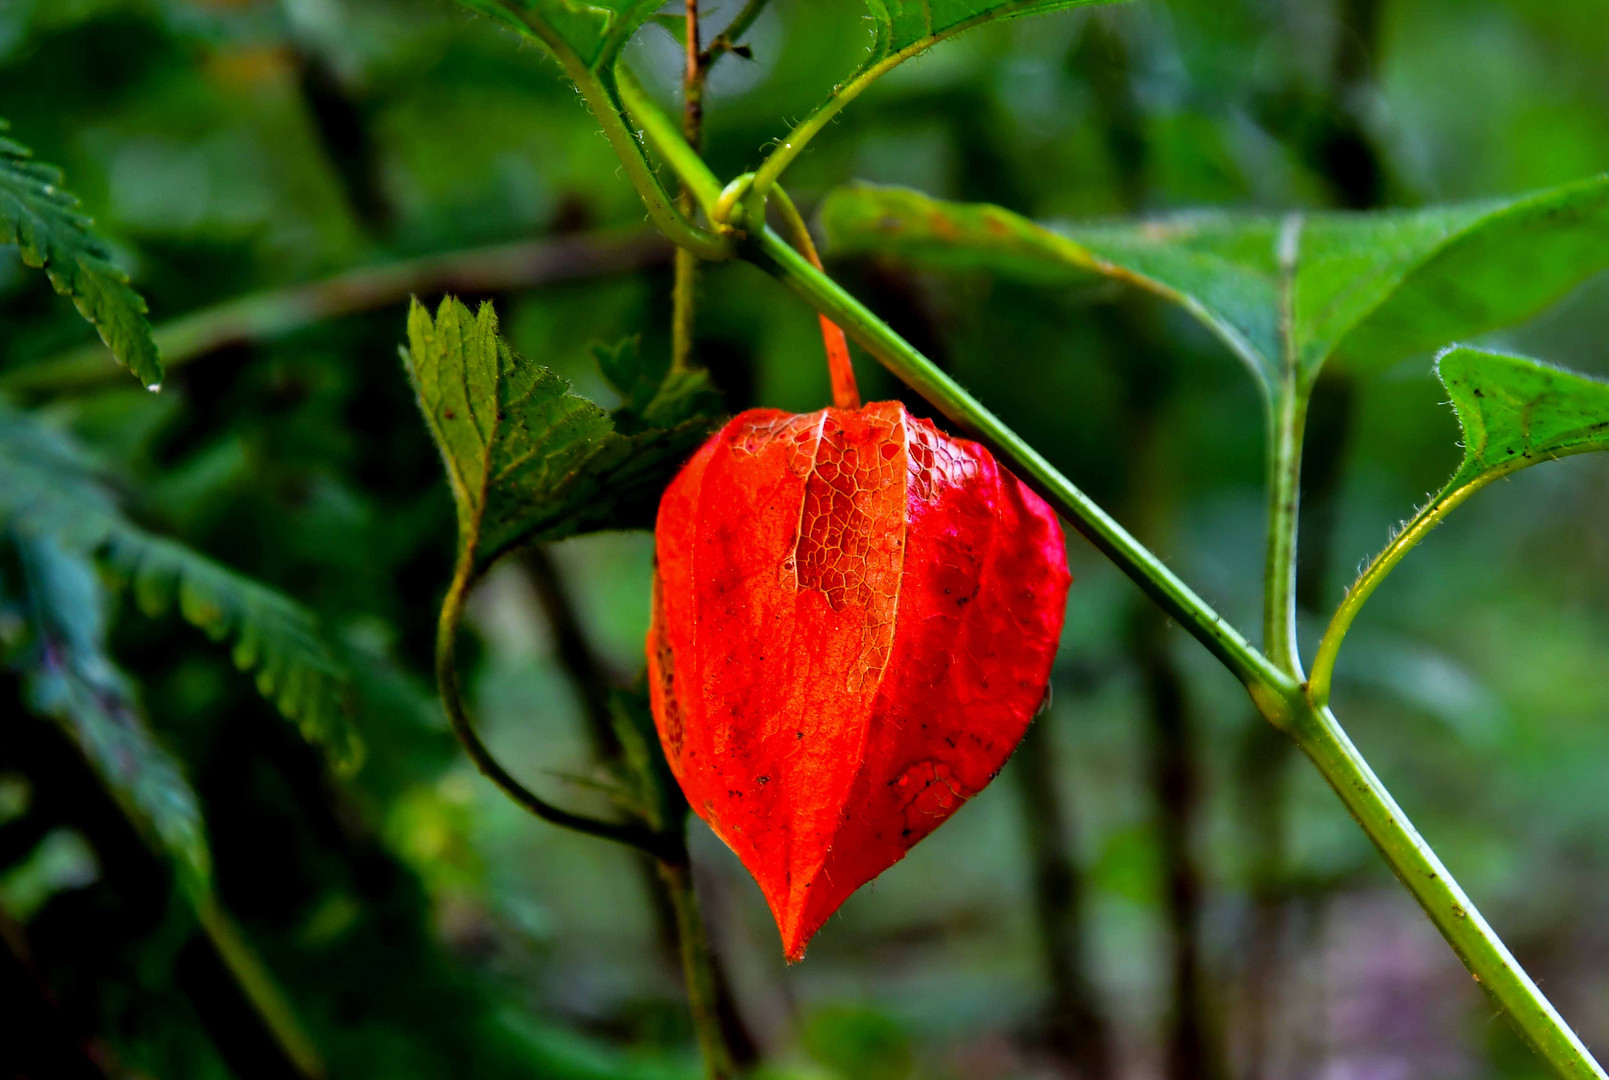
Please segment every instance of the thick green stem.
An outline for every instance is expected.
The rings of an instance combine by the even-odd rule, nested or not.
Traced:
[[[1307,391],[1292,378],[1282,384],[1273,403],[1270,430],[1267,542],[1264,583],[1264,650],[1273,664],[1300,681],[1303,676],[1296,633],[1296,573],[1302,451],[1308,399]]]
[[[679,837],[662,835],[642,825],[605,821],[569,812],[549,803],[529,790],[504,769],[476,734],[462,701],[456,666],[456,643],[467,597],[475,578],[470,558],[461,556],[439,616],[436,649],[436,673],[439,691],[452,731],[478,769],[515,802],[534,815],[553,824],[641,849],[662,858],[673,857],[682,845]]]
[[[1264,577],[1264,652],[1279,669],[1300,681],[1302,673],[1296,630],[1296,572],[1302,452],[1311,382],[1302,376],[1294,342],[1294,283],[1304,218],[1297,213],[1286,217],[1279,245],[1281,277],[1280,298],[1282,339],[1285,343],[1282,378],[1271,390],[1268,457],[1269,466],[1267,540]]]
[[[690,866],[684,849],[678,858],[660,858],[659,869],[675,910],[682,963],[690,1011],[703,1057],[707,1080],[731,1080],[735,1071],[727,1045],[719,1013],[714,963],[703,921],[694,891]]]
[[[1002,421],[962,389],[958,384],[771,230],[767,229],[754,232],[752,255],[757,262],[843,328],[883,364],[951,419],[989,443],[1059,512],[1228,667],[1268,708],[1277,708],[1283,691],[1294,690],[1294,682],[1246,642],[1244,638],[1154,555]]]
[[[1329,710],[1310,706],[1295,710],[1288,730],[1301,749],[1315,764],[1399,878],[1413,895],[1474,977],[1507,1012],[1526,1039],[1560,1080],[1604,1080],[1604,1071],[1517,962],[1385,789]]]

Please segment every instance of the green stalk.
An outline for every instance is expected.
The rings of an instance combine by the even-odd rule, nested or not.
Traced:
[[[315,1080],[321,1080],[329,1073],[316,1047],[301,1025],[290,1003],[268,969],[211,891],[203,889],[193,902],[199,923],[243,993],[300,1076]]]
[[[1296,569],[1302,451],[1308,400],[1308,394],[1290,378],[1278,388],[1271,408],[1268,501],[1268,527],[1264,582],[1264,626],[1263,647],[1272,663],[1298,680],[1303,677],[1296,632]]]
[[[1281,337],[1284,342],[1283,373],[1270,401],[1267,546],[1265,555],[1263,647],[1272,663],[1298,680],[1303,677],[1296,633],[1296,574],[1302,453],[1311,383],[1303,379],[1294,341],[1294,279],[1304,218],[1293,213],[1285,218],[1279,245],[1281,279],[1280,284]]]
[[[1145,547],[1012,430],[865,307],[768,228],[753,235],[752,258],[840,326],[889,369],[950,418],[986,441],[1070,522],[1215,655],[1268,707],[1283,709],[1283,698],[1296,690],[1294,680],[1274,666]]]
[[[662,835],[643,825],[599,820],[567,811],[551,804],[528,789],[505,770],[479,738],[470,721],[461,696],[456,663],[456,642],[468,594],[475,580],[469,549],[460,558],[439,616],[435,659],[438,688],[452,731],[478,769],[516,803],[535,816],[556,825],[647,851],[660,859],[674,858],[681,845],[679,837]]]
[[[1330,696],[1335,665],[1341,644],[1357,614],[1372,593],[1406,555],[1414,547],[1450,513],[1476,492],[1506,473],[1493,471],[1454,491],[1442,494],[1410,521],[1375,558],[1348,592],[1331,619],[1316,652],[1309,692],[1314,703],[1321,708],[1327,705]]]
[[[623,166],[627,176],[644,203],[650,219],[670,241],[707,259],[723,260],[731,255],[731,245],[724,239],[692,223],[679,211],[660,183],[637,137],[626,125],[621,71],[616,65],[619,41],[606,57],[599,70],[585,65],[561,38],[557,37],[541,16],[510,8],[510,13],[521,20],[530,31],[548,47],[582,95]]]
[[[1297,710],[1288,731],[1325,778],[1473,976],[1509,1016],[1530,1045],[1560,1080],[1605,1080],[1604,1071],[1498,937],[1389,794],[1328,709],[1310,706]]]

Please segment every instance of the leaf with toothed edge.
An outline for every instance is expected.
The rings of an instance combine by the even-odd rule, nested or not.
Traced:
[[[21,534],[50,538],[67,550],[94,557],[115,582],[129,585],[142,612],[153,615],[176,608],[181,617],[214,640],[231,642],[234,663],[254,676],[259,692],[299,727],[306,739],[324,747],[337,767],[352,770],[361,760],[362,746],[350,723],[351,697],[349,677],[322,638],[315,616],[283,594],[242,576],[172,540],[156,536],[127,519],[100,478],[69,440],[27,414],[0,406],[0,523]]]
[[[0,135],[0,244],[16,244],[24,264],[44,270],[56,292],[68,297],[94,327],[115,357],[152,391],[158,388],[164,375],[142,297],[130,286],[128,276],[113,264],[104,242],[92,232],[92,222],[78,210],[78,199],[63,189],[60,170],[34,160],[30,149]],[[0,133],[10,126],[0,119]]]
[[[198,799],[178,762],[157,740],[148,727],[126,677],[107,656],[102,592],[92,561],[47,537],[19,533],[13,536],[21,570],[29,638],[8,663],[21,677],[24,699],[30,709],[60,723],[121,809],[157,850],[169,857],[185,890],[194,898],[209,890],[211,859]]]
[[[478,574],[509,549],[599,530],[651,527],[661,491],[710,430],[710,415],[698,410],[715,404],[704,383],[673,382],[667,370],[659,390],[642,383],[648,370],[634,352],[604,349],[600,356],[610,377],[622,381],[628,404],[613,415],[575,393],[556,373],[513,352],[499,335],[497,318],[489,303],[473,315],[465,305],[450,297],[443,300],[434,318],[416,300],[410,310],[405,361],[422,412],[441,452],[458,511],[461,551]]]

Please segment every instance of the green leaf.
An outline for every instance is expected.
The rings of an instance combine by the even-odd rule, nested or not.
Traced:
[[[709,381],[708,371],[699,367],[672,372],[669,356],[661,352],[650,355],[642,353],[640,337],[635,335],[612,346],[596,343],[590,348],[601,372],[622,397],[622,406],[615,414],[617,427],[622,431],[652,427],[669,428],[696,418],[716,415],[721,409],[721,397]]]
[[[62,188],[62,175],[56,168],[33,160],[31,150],[8,138],[0,137],[0,244],[17,244],[22,259],[28,266],[43,268],[56,291],[70,298],[117,358],[149,389],[157,390],[164,375],[147,316],[144,299],[130,287],[128,276],[113,264],[108,249],[91,230],[91,221],[77,210],[78,200]],[[0,131],[8,130],[9,124],[0,119]]]
[[[28,536],[49,538],[71,552],[95,556],[115,579],[131,585],[140,609],[153,615],[176,606],[181,616],[216,641],[230,641],[236,666],[254,674],[257,688],[311,740],[325,747],[338,768],[355,768],[361,757],[361,745],[349,722],[350,680],[323,641],[313,615],[280,593],[235,573],[176,542],[149,533],[124,517],[114,498],[73,444],[25,413],[0,406],[0,523]]]
[[[555,373],[514,353],[499,336],[496,315],[488,303],[475,315],[451,296],[443,300],[434,319],[416,300],[409,314],[409,347],[403,355],[421,408],[443,456],[458,512],[461,554],[478,574],[505,552],[526,544],[550,542],[583,532],[651,526],[663,488],[711,429],[707,415],[690,416],[669,427],[656,427],[628,408],[613,416],[577,394]],[[639,371],[636,362],[618,358],[610,361],[616,378]],[[679,391],[665,410],[674,415],[687,411],[690,396]]]
[[[1409,551],[1467,498],[1494,481],[1535,464],[1577,454],[1609,450],[1609,384],[1525,358],[1457,346],[1446,350],[1437,361],[1437,372],[1448,392],[1462,430],[1465,456],[1449,482],[1396,534],[1384,550],[1371,561],[1336,612],[1318,647],[1310,682],[1317,701],[1326,701],[1340,645],[1362,605]]]
[[[662,0],[472,0],[459,0],[465,5],[513,26],[523,34],[540,40],[563,63],[569,58],[590,71],[599,71],[611,65],[626,41],[663,4]]]
[[[840,253],[887,251],[936,267],[979,269],[1046,284],[1108,278],[1136,285],[1182,305],[1225,341],[1268,389],[1279,385],[1288,363],[1306,386],[1332,356],[1361,367],[1379,365],[1521,320],[1609,264],[1609,177],[1599,177],[1513,199],[1407,211],[1273,215],[1200,212],[1149,222],[1073,225],[1051,229],[997,207],[946,203],[903,189],[858,186],[834,192],[823,207],[822,220],[830,245]]]
[[[210,882],[211,862],[199,802],[176,759],[160,745],[147,727],[127,678],[107,656],[101,589],[92,563],[85,556],[44,537],[16,534],[26,593],[26,611],[32,639],[10,661],[21,676],[28,708],[60,722],[124,812],[156,848],[171,859],[188,893],[202,896]]]
[[[875,27],[875,39],[871,63],[902,53],[915,54],[945,38],[985,22],[1068,9],[1110,0],[931,0],[865,0]]]
[[[1609,449],[1609,384],[1534,360],[1458,346],[1446,351],[1437,362],[1437,372],[1448,392],[1463,432],[1464,459],[1453,477],[1433,501],[1427,512],[1468,488],[1479,487],[1524,468],[1561,457]]]

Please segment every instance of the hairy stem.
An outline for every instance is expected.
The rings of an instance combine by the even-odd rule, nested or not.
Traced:
[[[639,824],[609,822],[569,812],[551,804],[529,790],[504,769],[476,734],[462,701],[456,666],[456,642],[469,590],[475,582],[470,558],[461,557],[440,613],[436,649],[436,673],[439,690],[452,731],[478,769],[516,803],[534,815],[553,824],[641,849],[662,858],[673,857],[681,845],[680,837],[663,835]]]
[[[1309,683],[1312,700],[1320,707],[1326,706],[1330,696],[1335,665],[1341,644],[1358,613],[1372,593],[1406,555],[1453,510],[1501,474],[1495,472],[1483,475],[1455,490],[1440,494],[1405,526],[1367,567],[1357,582],[1351,587],[1329,623],[1314,657],[1313,673]]]
[[[735,1072],[725,1038],[718,1007],[717,986],[713,957],[694,891],[691,871],[684,848],[680,858],[660,858],[660,872],[675,909],[688,1002],[696,1034],[703,1056],[706,1080],[732,1080]]]

